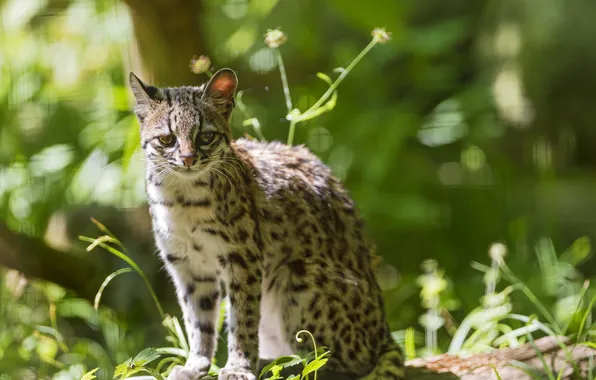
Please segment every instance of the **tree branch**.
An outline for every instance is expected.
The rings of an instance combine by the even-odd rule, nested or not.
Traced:
[[[27,277],[36,278],[55,283],[63,287],[74,291],[81,297],[92,300],[101,282],[101,269],[98,264],[88,258],[53,249],[44,243],[42,239],[11,231],[0,221],[0,265],[20,271]]]

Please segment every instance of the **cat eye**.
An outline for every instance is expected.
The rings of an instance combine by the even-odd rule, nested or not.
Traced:
[[[165,146],[171,146],[174,144],[175,140],[173,136],[171,135],[163,135],[158,137],[159,141]]]
[[[200,145],[207,145],[214,141],[215,135],[215,133],[211,132],[205,132],[207,133],[203,133],[199,134],[198,139]]]

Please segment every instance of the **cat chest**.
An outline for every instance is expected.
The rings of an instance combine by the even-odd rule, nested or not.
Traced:
[[[156,205],[151,205],[151,211],[157,240],[161,243],[159,248],[180,256],[187,257],[192,260],[196,259],[202,262],[209,259],[214,259],[226,249],[220,238],[209,233],[210,229],[209,227],[214,219],[214,210],[205,208],[198,210],[187,207],[183,207]]]

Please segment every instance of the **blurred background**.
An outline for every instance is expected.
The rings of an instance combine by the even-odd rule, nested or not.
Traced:
[[[238,73],[244,107],[235,111],[232,122],[235,136],[256,134],[243,120],[257,118],[266,139],[286,141],[289,125],[275,53],[263,42],[266,30],[281,27],[288,40],[281,48],[294,105],[304,111],[328,88],[315,74],[321,71],[334,79],[370,41],[373,28],[382,27],[391,33],[391,40],[372,49],[339,86],[337,104],[331,112],[297,126],[294,144],[306,144],[343,180],[364,215],[381,260],[376,271],[386,296],[388,318],[398,340],[410,326],[425,354],[445,351],[459,322],[479,305],[489,280],[474,262],[490,265],[489,249],[507,251],[505,262],[563,324],[575,304],[584,280],[596,277],[595,261],[590,254],[590,241],[596,234],[596,57],[594,46],[596,3],[588,0],[454,0],[442,2],[427,0],[325,1],[303,0],[0,0],[0,325],[0,379],[75,378],[98,366],[100,378],[110,378],[114,366],[148,346],[165,344],[161,318],[139,275],[120,275],[106,289],[98,312],[92,306],[95,294],[108,274],[129,265],[99,248],[88,253],[78,235],[96,237],[102,234],[89,218],[94,216],[116,235],[149,279],[168,314],[179,315],[171,286],[155,254],[146,205],[138,123],[130,110],[134,100],[126,82],[130,70],[147,82],[160,86],[201,84],[209,77],[191,72],[188,65],[194,55],[208,55],[214,68],[231,67]],[[512,293],[507,305],[520,314],[535,313],[535,306],[526,298]]]

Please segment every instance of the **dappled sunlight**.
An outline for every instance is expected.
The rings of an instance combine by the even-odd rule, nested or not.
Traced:
[[[535,344],[541,336],[566,337],[578,346],[595,348],[596,275],[591,243],[596,238],[594,190],[596,186],[596,51],[594,47],[596,3],[543,0],[539,7],[530,0],[480,0],[457,2],[379,0],[365,4],[353,1],[305,2],[270,0],[0,0],[0,380],[27,379],[77,380],[97,367],[85,380],[109,378],[147,371],[158,378],[187,360],[189,348],[172,282],[158,257],[148,206],[145,160],[128,74],[132,71],[146,84],[162,88],[181,85],[200,86],[222,68],[231,67],[239,78],[230,124],[233,137],[305,146],[332,170],[356,204],[338,213],[363,216],[362,240],[376,247],[365,253],[383,295],[391,335],[403,348],[408,360],[446,353],[464,356]],[[319,352],[282,358],[270,367],[271,373],[294,366],[316,373],[334,355],[323,348]],[[216,329],[224,334],[210,370],[214,376],[227,360],[225,337],[229,328],[221,316]],[[307,174],[300,165],[312,165],[308,159],[298,157],[284,183],[297,187]],[[352,274],[328,267],[306,287],[335,276],[354,285]],[[565,367],[568,372],[595,374],[594,360],[586,357]],[[320,206],[340,226],[331,198],[344,196],[331,192]],[[237,163],[227,161],[220,174],[231,182],[238,177]],[[567,376],[539,364],[534,370],[553,380]],[[297,205],[314,201],[273,194]],[[303,253],[315,262],[326,253],[314,250]],[[308,344],[318,336],[309,331],[300,335]],[[308,230],[310,225],[290,226],[286,232]],[[338,327],[338,340],[351,332]],[[204,102],[204,95],[196,93],[193,102]],[[156,95],[149,108],[164,100]],[[322,184],[312,186],[321,197]],[[372,345],[362,339],[357,348]]]

